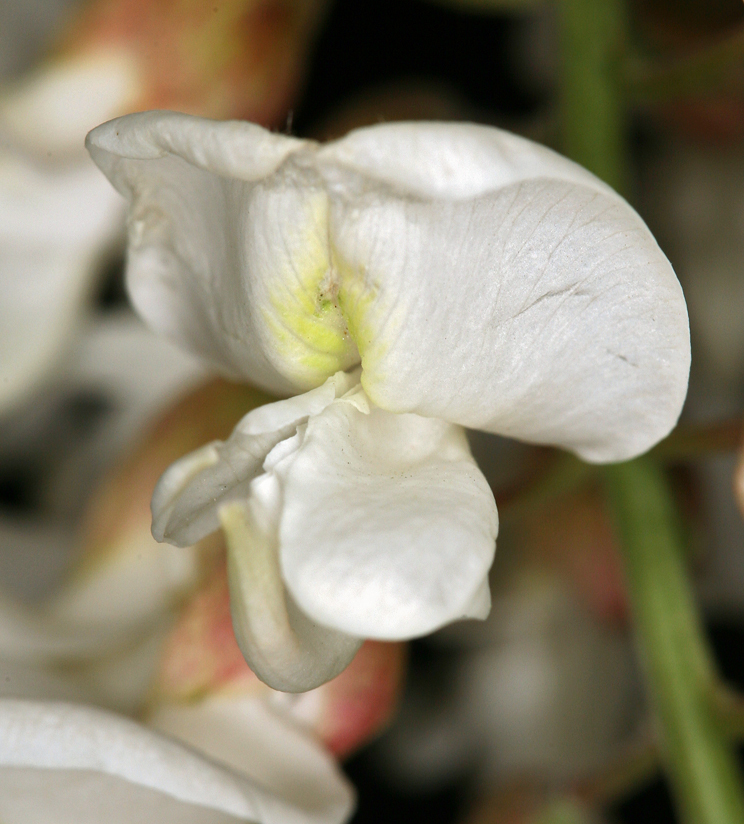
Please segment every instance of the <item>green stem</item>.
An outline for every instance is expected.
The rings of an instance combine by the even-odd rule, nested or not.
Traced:
[[[662,754],[672,786],[686,821],[696,824],[741,824],[744,820],[744,803],[735,752],[723,730],[716,704],[716,677],[687,578],[673,498],[662,471],[649,459],[638,460],[605,468],[604,476],[621,537],[631,606],[652,704],[660,727]]]
[[[662,471],[648,458],[605,468],[604,475],[620,531],[632,611],[645,666],[648,688],[660,734],[661,753],[682,814],[690,824],[741,824],[744,820],[744,801],[734,749],[725,734],[715,673],[689,586],[673,500]],[[563,64],[562,91],[563,151],[620,191],[625,189],[626,127],[621,69],[626,29],[624,0],[560,0]]]
[[[624,105],[622,97],[621,66],[625,51],[626,31],[624,0],[560,0],[562,54],[561,114],[562,148],[564,153],[597,175],[618,191],[622,192],[626,189]]]

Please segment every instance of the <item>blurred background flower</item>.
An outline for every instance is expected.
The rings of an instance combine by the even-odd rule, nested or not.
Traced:
[[[177,551],[151,541],[148,508],[151,486],[170,460],[213,437],[223,437],[256,400],[246,389],[211,383],[204,366],[155,341],[127,310],[122,283],[123,213],[81,151],[84,133],[103,118],[155,105],[218,117],[242,116],[303,137],[338,137],[354,127],[394,119],[461,119],[496,124],[559,148],[558,105],[562,66],[557,5],[523,0],[341,0],[331,3],[5,1],[0,8],[0,382],[0,688],[8,695],[93,702],[190,736],[225,728],[225,718],[239,718],[231,759],[247,745],[251,714],[314,729],[339,756],[389,722],[400,679],[400,651],[371,654],[336,711],[327,691],[294,698],[257,696],[255,682],[237,658],[226,624],[219,545]],[[380,742],[346,762],[361,796],[356,820],[474,821],[675,821],[668,793],[656,770],[636,658],[627,623],[628,604],[620,564],[600,495],[584,488],[552,510],[527,492],[555,466],[553,454],[476,434],[473,450],[496,495],[503,523],[493,580],[495,613],[486,625],[463,624],[442,637],[414,643],[401,713]],[[737,0],[628,3],[631,172],[628,193],[675,266],[687,295],[693,337],[693,372],[687,420],[727,424],[693,459],[668,451],[718,666],[732,683],[744,684],[741,660],[744,565],[742,523],[731,489],[742,409],[742,225],[742,4]],[[545,801],[568,790],[573,801],[545,809]],[[86,211],[81,197],[87,188],[101,195]],[[341,716],[353,720],[341,730],[333,728]]]

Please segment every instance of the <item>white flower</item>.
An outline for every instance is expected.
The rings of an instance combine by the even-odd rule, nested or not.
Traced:
[[[389,124],[359,130],[326,146],[265,131],[248,123],[220,123],[155,111],[111,121],[90,133],[91,156],[129,201],[129,288],[136,307],[155,328],[209,359],[230,377],[249,380],[274,393],[302,394],[247,414],[227,442],[208,445],[166,471],[153,497],[154,535],[185,546],[222,525],[227,536],[235,634],[253,670],[281,690],[305,690],[333,676],[349,661],[362,638],[400,639],[422,634],[464,616],[485,617],[490,606],[486,575],[493,557],[497,520],[492,494],[470,455],[462,426],[571,449],[589,461],[621,461],[643,452],[673,428],[685,397],[690,355],[686,307],[674,272],[640,218],[620,197],[586,171],[546,149],[496,129],[468,124]]]
[[[212,759],[167,737],[115,714],[81,705],[0,698],[0,818],[8,824],[33,824],[51,821],[84,824],[157,821],[166,824],[224,824],[242,822],[262,824],[338,824],[348,818],[353,802],[352,791],[331,758],[312,740],[255,706],[250,709],[258,736],[270,741],[273,752],[263,759],[260,752],[245,746],[240,768],[220,762],[220,753]]]
[[[28,511],[0,513],[0,696],[78,698],[129,712],[142,706],[163,637],[177,605],[198,580],[202,564],[198,548],[187,551],[157,544],[150,534],[149,489],[137,480],[156,477],[168,463],[168,438],[177,438],[170,459],[199,444],[200,438],[185,442],[168,430],[149,435],[162,453],[141,446],[133,452],[133,437],[179,392],[202,376],[195,359],[152,333],[130,311],[111,313],[89,323],[78,335],[63,373],[20,414],[4,418],[0,440],[0,459],[13,468],[23,459],[41,469],[35,487],[41,504]],[[69,413],[78,398],[99,400],[105,410],[93,425]],[[91,497],[93,481],[99,482]]]
[[[121,207],[107,190],[83,149],[83,135],[91,125],[126,109],[132,103],[139,89],[132,64],[120,55],[100,53],[90,58],[83,57],[45,64],[12,87],[0,88],[0,286],[3,296],[0,306],[0,412],[24,399],[57,368],[69,350],[95,285],[96,273],[121,236]]]

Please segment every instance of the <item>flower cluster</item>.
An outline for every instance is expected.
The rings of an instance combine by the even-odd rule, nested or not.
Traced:
[[[88,135],[90,155],[129,202],[128,285],[135,307],[153,327],[210,361],[225,375],[289,398],[248,413],[226,442],[214,442],[177,462],[164,474],[153,496],[154,535],[187,546],[222,526],[227,536],[233,619],[241,650],[260,677],[279,690],[304,691],[332,677],[347,664],[364,638],[403,639],[421,635],[462,617],[485,617],[490,605],[487,576],[495,547],[497,516],[492,493],[470,454],[463,426],[569,449],[590,462],[626,460],[645,451],[673,428],[685,398],[690,358],[687,312],[676,275],[643,222],[624,200],[591,174],[549,150],[497,129],[470,124],[402,123],[363,128],[327,145],[268,132],[250,123],[210,121],[172,113],[152,112],[111,120]]]

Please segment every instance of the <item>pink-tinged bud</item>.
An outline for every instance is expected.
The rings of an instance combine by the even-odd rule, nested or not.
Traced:
[[[67,30],[58,50],[60,57],[120,53],[133,58],[140,84],[140,98],[129,103],[128,111],[162,108],[217,118],[240,117],[269,126],[281,125],[299,87],[306,54],[326,3],[321,0],[186,0],[94,0],[85,4]]]
[[[250,670],[236,642],[231,620],[226,565],[222,561],[183,610],[165,648],[156,684],[157,695],[168,701],[188,701],[210,693],[225,690],[247,693],[270,691]]]
[[[623,623],[628,617],[628,603],[618,545],[611,521],[599,494],[589,491],[562,497],[549,509],[520,526],[520,544],[525,552],[539,563],[546,564],[571,582],[580,598],[597,618],[608,623]]]
[[[258,680],[243,659],[233,633],[230,615],[226,565],[219,563],[184,609],[166,645],[154,691],[155,711],[159,704],[184,705],[219,694],[224,699],[252,696],[263,698],[314,731],[336,756],[343,758],[378,734],[393,714],[401,690],[405,659],[405,644],[373,641],[365,642],[348,668],[337,677],[315,690],[299,695],[288,695],[274,691]]]

